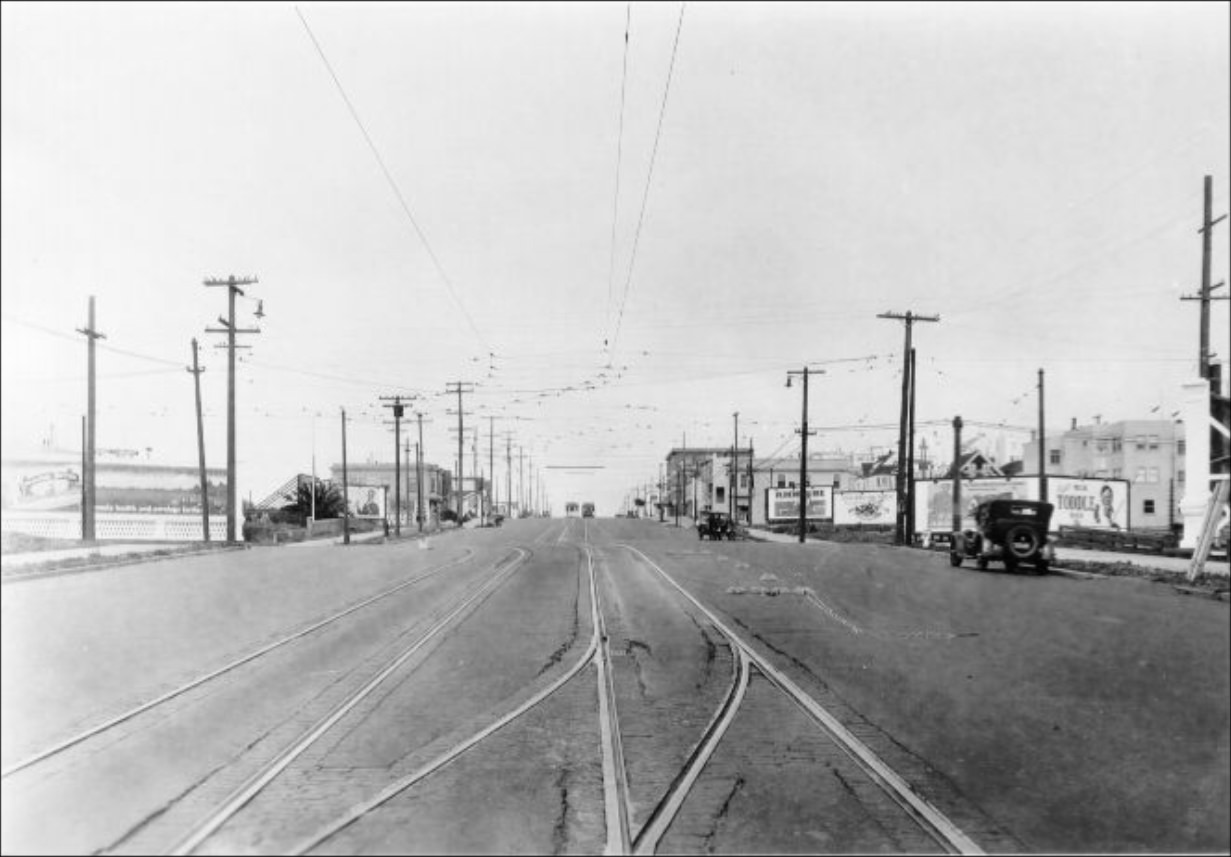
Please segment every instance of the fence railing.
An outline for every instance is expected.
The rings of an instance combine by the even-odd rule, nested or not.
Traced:
[[[201,515],[152,514],[97,512],[95,520],[95,537],[101,541],[174,541],[193,542],[204,541]],[[78,540],[82,538],[82,520],[79,512],[40,512],[25,511],[0,513],[0,532],[17,533],[46,538]],[[210,520],[210,536],[213,541],[226,541],[226,516],[212,516]]]

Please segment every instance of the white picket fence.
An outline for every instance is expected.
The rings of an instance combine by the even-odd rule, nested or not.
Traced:
[[[95,520],[95,534],[98,541],[150,541],[193,542],[204,541],[201,515],[156,514],[97,512]],[[80,539],[82,535],[82,524],[80,512],[6,512],[0,513],[0,532],[59,539]],[[210,536],[212,541],[226,541],[226,516],[210,515]]]

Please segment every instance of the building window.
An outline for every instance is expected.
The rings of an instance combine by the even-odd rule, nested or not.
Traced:
[[[1144,450],[1146,447],[1146,440],[1145,436],[1138,436],[1134,439],[1135,443],[1136,449],[1140,450]]]
[[[1185,481],[1185,470],[1181,469],[1177,471],[1176,481],[1182,485]]]
[[[1149,449],[1155,450],[1159,448],[1159,435],[1148,435],[1148,443]]]
[[[716,503],[721,504],[725,503],[725,486],[718,486],[715,490],[715,499]]]
[[[1155,501],[1152,499],[1143,499],[1143,514],[1151,515],[1155,514]]]
[[[1146,481],[1150,483],[1158,483],[1160,480],[1160,469],[1156,466],[1147,467],[1147,477]]]
[[[786,488],[786,480],[784,476],[779,475],[777,478],[777,482],[776,484],[778,488]]]
[[[1112,452],[1121,452],[1123,444],[1122,442],[1122,438],[1118,437],[1112,439]]]
[[[1176,450],[1178,455],[1186,455],[1186,439],[1179,439],[1176,444]]]
[[[1053,465],[1059,465],[1061,462],[1061,451],[1057,449],[1054,449],[1049,451],[1049,463]]]
[[[1138,467],[1135,472],[1134,481],[1140,483],[1146,481],[1146,467]]]
[[[747,473],[740,473],[738,476],[738,487],[742,490],[747,488]]]

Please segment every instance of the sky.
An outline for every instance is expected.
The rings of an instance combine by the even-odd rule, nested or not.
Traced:
[[[3,454],[79,448],[87,385],[85,329],[90,295],[96,299],[98,448],[139,450],[156,463],[196,465],[192,339],[200,340],[207,463],[225,466],[227,365],[218,316],[227,316],[226,289],[205,287],[206,278],[256,277],[235,306],[241,345],[237,370],[237,491],[258,501],[292,476],[341,461],[341,410],[347,411],[349,461],[393,460],[392,396],[410,397],[408,413],[422,412],[425,459],[453,468],[460,381],[466,429],[503,497],[510,448],[513,476],[533,470],[557,515],[567,500],[592,501],[607,515],[654,479],[673,446],[717,446],[753,444],[757,455],[798,455],[801,390],[786,374],[809,365],[809,448],[863,453],[896,444],[905,325],[880,313],[940,316],[915,325],[918,438],[944,460],[954,415],[987,438],[1027,439],[1038,418],[1037,371],[1044,370],[1048,432],[1093,422],[1170,417],[1197,365],[1199,291],[1204,176],[1212,176],[1214,216],[1227,212],[1231,192],[1231,4],[1223,3],[108,3],[4,2],[0,7],[0,276]],[[1212,282],[1228,279],[1228,221],[1212,229]],[[1211,347],[1226,365],[1229,301],[1212,304]]]

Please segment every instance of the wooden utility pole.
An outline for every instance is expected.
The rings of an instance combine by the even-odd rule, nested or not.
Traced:
[[[473,384],[469,382],[458,381],[446,383],[446,393],[456,393],[458,397],[457,415],[458,419],[458,463],[457,496],[457,512],[458,526],[462,523],[464,495],[463,466],[464,453],[463,446],[464,428],[462,394],[473,392]]]
[[[729,514],[733,522],[736,518],[738,507],[736,496],[738,485],[738,412],[734,412],[734,444],[732,448],[730,475]]]
[[[961,481],[960,463],[961,459],[961,433],[963,424],[960,416],[956,416],[953,421],[954,445],[952,472],[953,483],[952,488],[952,528],[954,536],[962,530]]]
[[[806,363],[801,371],[788,371],[787,387],[791,386],[791,376],[802,375],[803,383],[801,429],[797,430],[801,437],[800,471],[799,482],[799,510],[798,517],[799,539],[800,545],[806,541],[807,459],[807,439],[810,433],[808,429],[808,389],[809,369]],[[823,373],[824,369],[811,371]]]
[[[235,325],[235,295],[245,295],[241,287],[255,284],[259,281],[254,277],[238,278],[232,275],[225,279],[209,278],[203,281],[206,287],[226,287],[228,291],[228,319],[218,318],[222,328],[206,328],[206,332],[227,333],[228,369],[227,446],[227,542],[236,542],[238,505],[236,462],[236,390],[235,379],[236,347],[236,334],[256,334],[261,331],[257,328],[237,329]]]
[[[519,518],[525,510],[526,501],[524,455],[524,447],[519,444]]]
[[[1199,327],[1199,375],[1203,378],[1210,378],[1210,354],[1209,338],[1210,318],[1210,301],[1215,300],[1227,300],[1227,295],[1212,296],[1212,291],[1226,284],[1222,281],[1214,285],[1210,285],[1211,269],[1212,227],[1228,217],[1225,213],[1212,220],[1212,176],[1206,175],[1204,181],[1203,226],[1198,230],[1202,237],[1202,256],[1201,289],[1199,295],[1183,295],[1180,300],[1197,300],[1201,302]]]
[[[506,471],[507,475],[506,482],[506,516],[511,520],[513,519],[512,508],[512,493],[511,489],[512,485],[511,472],[511,434],[506,436]]]
[[[424,510],[424,503],[425,497],[423,479],[423,436],[422,431],[424,413],[416,412],[418,423],[418,442],[416,450],[417,480],[417,504],[418,508],[417,515],[418,531],[422,532],[425,519]]]
[[[1044,407],[1044,371],[1041,367],[1038,371],[1038,440],[1039,498],[1040,502],[1048,502],[1048,487],[1046,471],[1046,465]]]
[[[889,312],[878,314],[879,318],[905,321],[905,342],[902,373],[902,390],[897,472],[896,477],[897,511],[895,530],[895,542],[900,545],[905,543],[907,492],[906,486],[907,430],[908,400],[911,381],[910,355],[912,347],[912,324],[919,321],[940,322],[939,315],[924,316],[908,311],[904,314]]]
[[[906,518],[906,538],[908,544],[913,544],[916,530],[915,521],[915,412],[916,390],[916,350],[912,347],[909,353],[910,383],[910,391],[906,471],[907,487]]]
[[[88,327],[76,330],[87,337],[87,362],[88,380],[86,433],[84,449],[85,457],[83,464],[83,520],[82,540],[93,542],[96,538],[96,375],[95,341],[106,336],[95,329],[95,297],[90,295],[88,305]]]
[[[350,518],[347,458],[347,445],[346,432],[347,426],[345,408],[341,412],[342,442],[343,508],[343,533],[345,546],[350,544]]]
[[[403,403],[404,396],[397,395],[393,396],[379,396],[381,400],[393,402],[391,404],[382,406],[392,408],[394,419],[395,439],[395,535],[400,537],[401,511],[401,460],[400,421],[404,414],[405,410]]]
[[[489,465],[488,472],[491,480],[486,487],[488,499],[487,506],[487,510],[489,519],[493,515],[496,499],[494,495],[494,421],[495,417],[489,414]],[[485,523],[491,523],[488,519]]]
[[[198,365],[198,342],[194,337],[191,342],[193,354],[193,366],[187,370],[194,378],[199,468],[199,478],[201,494],[203,537],[204,542],[210,542],[209,507],[209,501],[203,428],[203,420],[200,384],[200,374],[206,370]]]

